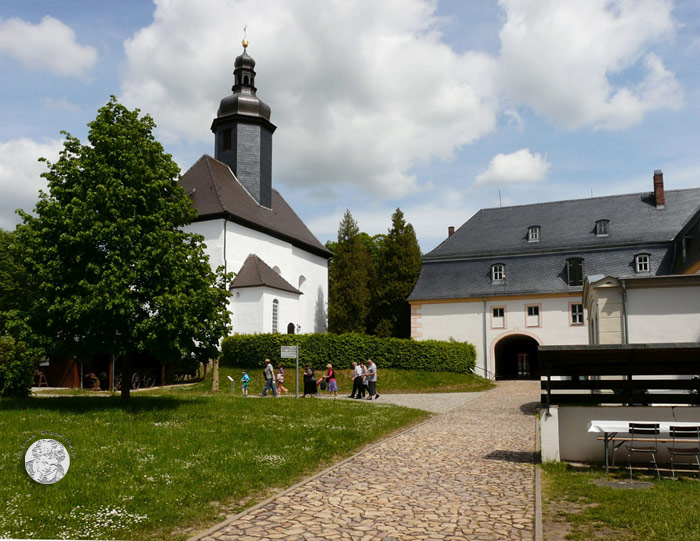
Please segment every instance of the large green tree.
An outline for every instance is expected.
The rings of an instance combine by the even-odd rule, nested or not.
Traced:
[[[346,210],[339,227],[337,241],[333,246],[334,252],[329,269],[329,306],[328,310],[329,330],[336,333],[349,332],[365,333],[367,329],[366,325],[369,312],[371,297],[370,289],[374,274],[372,259],[362,238],[358,227],[349,210]]]
[[[372,304],[372,332],[380,336],[391,336],[399,338],[410,338],[410,306],[406,300],[415,286],[421,267],[421,253],[413,226],[405,221],[403,213],[398,207],[392,216],[392,224],[387,235],[383,237],[379,250]]]
[[[150,356],[164,363],[205,361],[217,354],[218,340],[226,334],[228,323],[226,277],[220,270],[212,273],[199,236],[182,230],[197,215],[188,197],[178,185],[179,168],[153,136],[154,120],[122,106],[113,96],[89,125],[88,145],[66,133],[65,144],[57,162],[48,164],[48,193],[41,192],[34,216],[21,212],[24,223],[17,228],[17,242],[22,248],[21,263],[29,283],[30,301],[25,317],[48,353],[82,359],[105,353],[122,356],[122,399],[128,401],[133,361]]]

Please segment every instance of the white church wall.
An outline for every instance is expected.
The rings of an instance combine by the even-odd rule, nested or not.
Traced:
[[[272,268],[279,268],[281,277],[304,293],[300,296],[294,295],[296,308],[286,307],[284,330],[280,328],[280,332],[286,332],[286,325],[292,321],[302,333],[325,332],[327,320],[328,278],[328,268],[327,259],[310,253],[291,244],[266,234],[229,221],[225,223],[223,219],[192,223],[187,229],[205,236],[206,252],[209,256],[212,269],[224,263],[224,250],[226,254],[226,267],[229,272],[237,272],[251,253],[255,254]],[[235,329],[250,329],[250,332],[271,332],[271,313],[268,319],[264,314],[246,321],[234,315],[232,321]],[[255,310],[251,305],[241,309],[246,313]],[[224,242],[224,227],[226,234]]]
[[[241,288],[232,291],[232,295],[229,302],[229,309],[232,314],[232,333],[241,334],[248,334],[259,333],[264,326],[263,311],[263,288],[259,287],[252,288]]]

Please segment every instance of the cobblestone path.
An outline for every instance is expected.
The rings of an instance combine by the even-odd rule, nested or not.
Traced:
[[[534,479],[535,421],[533,405],[539,398],[539,382],[520,382],[502,382],[494,389],[461,406],[366,451],[355,458],[245,514],[201,540],[303,539],[401,540],[406,539],[488,540],[497,539],[534,539]]]

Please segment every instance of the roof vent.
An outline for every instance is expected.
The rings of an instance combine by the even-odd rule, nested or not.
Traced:
[[[448,238],[452,236],[453,235],[455,230],[454,226],[449,226],[448,229]]]

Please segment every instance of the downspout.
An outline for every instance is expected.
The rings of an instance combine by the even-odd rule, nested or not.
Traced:
[[[623,340],[623,344],[629,344],[628,324],[627,303],[627,296],[626,283],[624,279],[620,279],[622,290],[622,299],[623,321],[623,327],[624,333]]]
[[[484,361],[484,378],[491,379],[489,375],[488,366],[487,344],[487,340],[486,313],[486,297],[483,298],[482,323],[483,351]]]
[[[227,218],[224,218],[224,235],[223,250],[224,268],[224,272],[227,273],[227,222]]]

